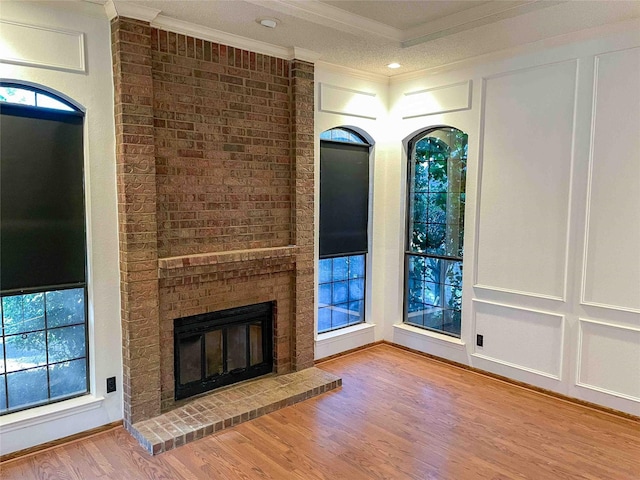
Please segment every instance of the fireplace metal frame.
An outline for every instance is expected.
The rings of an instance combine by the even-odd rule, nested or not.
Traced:
[[[250,305],[192,316],[179,318],[174,320],[174,360],[175,400],[183,399],[221,387],[273,372],[273,351],[274,335],[273,330],[274,302],[266,302],[258,304]],[[201,340],[201,379],[186,383],[181,383],[180,374],[180,352],[179,345],[181,339],[204,333],[222,328],[222,346],[223,373],[207,377],[205,370],[205,342]],[[247,337],[246,367],[227,371],[227,329],[232,326],[253,323],[260,320],[262,327],[262,342],[263,362],[252,366],[250,364],[250,343]],[[249,337],[249,328],[246,335]]]

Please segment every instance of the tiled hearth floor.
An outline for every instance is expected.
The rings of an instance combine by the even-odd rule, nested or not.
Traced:
[[[148,452],[154,455],[167,451],[221,430],[313,397],[341,386],[342,382],[341,378],[317,368],[313,367],[302,371],[278,376],[269,376],[227,387],[197,398],[184,405],[152,419],[133,424],[132,434]]]

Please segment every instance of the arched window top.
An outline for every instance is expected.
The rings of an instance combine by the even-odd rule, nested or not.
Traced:
[[[77,112],[81,113],[79,109],[66,100],[58,96],[35,87],[7,82],[0,82],[0,103],[16,104],[21,105],[54,110]]]
[[[448,158],[459,159],[466,159],[468,149],[467,134],[453,127],[437,127],[426,131],[413,138],[414,140],[416,161],[440,160],[444,160]]]
[[[369,142],[364,139],[361,135],[352,130],[346,128],[340,127],[335,128],[331,129],[325,131],[320,134],[320,140],[357,144],[364,145],[369,145]]]

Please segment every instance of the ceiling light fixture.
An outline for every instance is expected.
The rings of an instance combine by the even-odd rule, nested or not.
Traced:
[[[279,21],[277,19],[271,18],[263,18],[261,19],[257,19],[257,22],[261,25],[265,27],[273,29],[274,28],[278,25]]]
[[[388,68],[395,69],[399,68],[402,66],[398,63],[395,63],[395,62],[387,65]]]

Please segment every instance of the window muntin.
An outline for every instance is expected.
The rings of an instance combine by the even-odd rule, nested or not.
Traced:
[[[461,328],[462,286],[462,269],[467,148],[467,134],[454,128],[443,127],[431,130],[418,137],[412,142],[409,163],[408,212],[407,231],[407,248],[405,258],[405,323],[459,337]]]
[[[320,224],[320,247],[318,299],[318,333],[324,333],[365,322],[366,256],[368,249],[369,157],[369,143],[357,133],[345,128],[335,128],[321,133]],[[345,214],[345,207],[351,210]]]
[[[45,92],[34,88],[23,88],[14,84],[3,83],[0,87],[0,102],[10,103],[65,111],[76,111],[76,109],[68,103]]]
[[[34,278],[24,284],[22,277],[17,279],[21,288],[10,287],[11,281],[0,293],[0,354],[0,415],[85,394],[89,391],[88,364],[88,334],[85,272],[82,272],[71,285],[53,281],[46,285]],[[0,86],[0,108],[6,115],[21,116],[36,122],[66,121],[75,116],[79,120],[69,122],[78,126],[80,133],[76,138],[81,138],[82,114],[67,101],[36,88],[2,82]],[[33,225],[35,219],[42,224],[39,245],[50,255],[54,246],[59,244],[43,233],[49,223],[58,222],[62,232],[70,228],[70,212],[76,207],[79,212],[77,229],[83,240],[73,254],[80,257],[80,264],[85,265],[84,203],[82,161],[71,172],[76,180],[75,188],[56,193],[55,188],[44,189],[59,196],[75,195],[77,205],[64,204],[62,216],[49,211],[52,204],[45,199],[33,205],[45,210],[33,218],[25,217],[22,223]],[[44,175],[39,180],[46,185],[54,176],[46,168],[67,168],[53,162],[39,169],[35,164],[21,174],[21,178],[31,178],[35,175]],[[11,212],[5,211],[11,218],[3,218],[10,229],[7,222],[20,223],[19,208]],[[3,257],[17,262],[22,258],[21,253],[7,251],[3,249]],[[26,271],[32,271],[35,267],[28,268],[29,260],[24,260]],[[10,166],[13,175],[17,161]],[[34,141],[40,141],[35,132]],[[38,147],[42,151],[47,151],[46,147]],[[81,139],[78,148],[82,152]],[[59,145],[54,142],[49,148]],[[43,191],[35,187],[34,192]]]
[[[364,322],[365,298],[365,254],[346,256],[323,259],[319,260],[318,323],[318,333],[323,333]]]
[[[2,334],[0,338],[3,359],[0,364],[0,411],[14,411],[84,393],[88,390],[87,385],[87,344],[85,292],[83,287],[26,294],[3,296],[0,305],[2,320]]]
[[[369,143],[361,136],[355,132],[344,128],[332,128],[334,129],[327,130],[321,133],[320,140],[329,141],[349,143],[364,145],[369,145]]]

